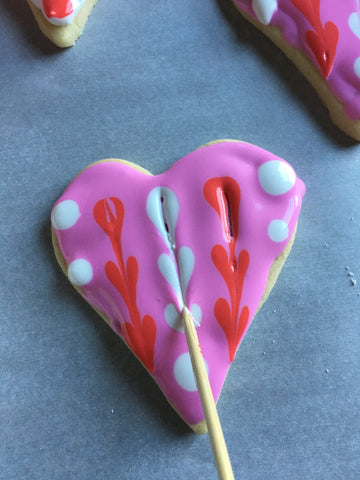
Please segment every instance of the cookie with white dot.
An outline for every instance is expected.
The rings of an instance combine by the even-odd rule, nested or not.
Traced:
[[[360,5],[358,0],[340,2],[327,0],[315,0],[311,1],[297,0],[232,0],[242,15],[272,40],[298,68],[317,92],[324,105],[328,108],[331,119],[337,126],[354,139],[360,140]]]
[[[54,44],[62,48],[73,46],[82,33],[88,18],[93,8],[98,0],[27,0],[40,29],[46,37],[50,39]]]
[[[219,397],[228,369],[235,358],[236,352],[256,313],[268,296],[293,244],[305,187],[289,163],[258,147],[242,142],[224,140],[210,143],[182,158],[164,173],[156,176],[129,162],[111,159],[95,163],[81,172],[66,189],[52,210],[51,217],[54,250],[59,263],[73,285],[123,340],[152,376],[177,412],[196,432],[203,433],[206,429],[201,403],[191,366],[181,313],[185,305],[192,313],[215,401]]]

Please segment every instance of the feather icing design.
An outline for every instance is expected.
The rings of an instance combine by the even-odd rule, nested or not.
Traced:
[[[176,194],[170,189],[166,187],[155,187],[148,196],[146,206],[147,214],[163,239],[168,249],[168,253],[161,254],[158,259],[158,267],[163,276],[171,287],[176,296],[177,302],[168,304],[165,309],[164,314],[167,323],[173,328],[184,333],[182,317],[183,306],[187,306],[196,320],[197,327],[201,320],[201,309],[199,305],[194,304],[190,306],[187,305],[187,290],[194,269],[195,259],[193,252],[189,246],[177,247],[175,233],[179,210],[179,203]]]
[[[177,197],[173,191],[166,187],[155,187],[150,193],[147,200],[146,209],[149,217],[159,232],[170,250],[175,250],[175,229],[177,221],[179,209],[179,203]]]
[[[227,339],[229,348],[229,360],[233,362],[237,348],[249,322],[249,307],[241,305],[243,287],[250,260],[248,250],[242,249],[238,255],[236,249],[239,232],[239,212],[241,197],[241,191],[237,182],[232,177],[215,177],[210,179],[205,183],[203,191],[206,200],[217,213],[221,223],[224,239],[227,245],[227,249],[221,244],[215,244],[211,251],[211,258],[216,268],[226,283],[230,299],[218,298],[214,306],[214,314]]]
[[[184,305],[184,299],[182,291],[180,284],[179,273],[176,267],[174,260],[170,255],[166,254],[161,254],[158,260],[158,266],[160,271],[170,286],[171,286],[177,297],[179,310],[181,311]]]
[[[137,302],[137,284],[139,269],[138,260],[133,256],[129,256],[126,260],[124,257],[122,243],[122,233],[125,214],[125,209],[124,205],[120,199],[116,197],[110,197],[109,199],[105,198],[97,201],[93,209],[93,216],[98,226],[103,230],[110,240],[116,261],[108,260],[105,265],[105,272],[106,276],[121,296],[125,303],[128,310],[130,321],[120,322],[121,314],[119,317],[120,329],[125,341],[149,371],[153,373],[154,367],[154,353],[156,334],[156,325],[152,317],[147,314],[141,317]]]

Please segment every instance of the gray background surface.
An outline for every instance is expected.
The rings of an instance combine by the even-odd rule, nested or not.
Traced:
[[[217,479],[208,436],[195,436],[175,414],[151,379],[122,343],[70,285],[58,267],[51,248],[49,210],[72,178],[85,166],[101,158],[116,157],[133,161],[158,174],[178,159],[208,141],[229,137],[254,143],[290,161],[307,186],[297,237],[291,254],[268,301],[257,316],[240,349],[223,388],[218,407],[236,479],[359,479],[360,320],[360,213],[359,209],[360,147],[333,126],[315,93],[293,66],[270,42],[242,19],[228,0],[145,1],[99,0],[76,47],[61,51],[50,43],[38,29],[25,0],[0,0],[0,243],[2,279],[0,284],[1,374],[1,413],[0,477],[7,480],[36,479]],[[348,271],[353,272],[358,285],[352,287]]]

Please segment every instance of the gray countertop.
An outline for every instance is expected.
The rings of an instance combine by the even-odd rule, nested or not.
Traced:
[[[360,146],[334,127],[315,93],[289,61],[254,28],[244,21],[227,0],[137,1],[99,0],[77,45],[64,51],[52,45],[38,29],[25,0],[0,0],[0,183],[0,248],[3,274],[0,285],[1,407],[0,477],[7,480],[38,479],[217,479],[208,436],[195,436],[175,414],[150,377],[111,330],[70,285],[58,267],[52,251],[49,220],[50,209],[71,179],[85,166],[101,158],[118,157],[137,163],[157,174],[167,169],[173,162],[211,139],[232,138],[252,142],[290,161],[307,187],[294,247],[272,293],[257,316],[239,350],[220,397],[218,408],[236,479],[357,479],[360,471],[360,352],[360,199]],[[352,286],[350,271],[358,281]]]

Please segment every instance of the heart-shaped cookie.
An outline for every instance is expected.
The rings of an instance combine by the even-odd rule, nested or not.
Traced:
[[[233,0],[234,4],[244,17],[252,23],[273,41],[293,62],[319,94],[322,101],[329,110],[331,118],[336,125],[356,140],[360,140],[360,85],[359,81],[360,71],[360,14],[359,1],[349,1],[341,2],[326,0]]]
[[[198,335],[215,401],[219,395],[229,367],[254,316],[267,297],[290,250],[294,237],[305,186],[287,162],[253,145],[234,141],[218,141],[207,145],[182,158],[165,173],[155,176],[131,163],[118,160],[105,160],[89,166],[75,178],[55,205],[51,215],[55,253],[70,281],[120,336],[151,374],[177,412],[197,433],[206,431],[203,412],[193,373],[181,316],[184,304],[190,309],[196,322]]]
[[[91,11],[97,2],[97,0],[27,0],[41,31],[47,37],[56,45],[63,48],[72,46],[81,35]]]

